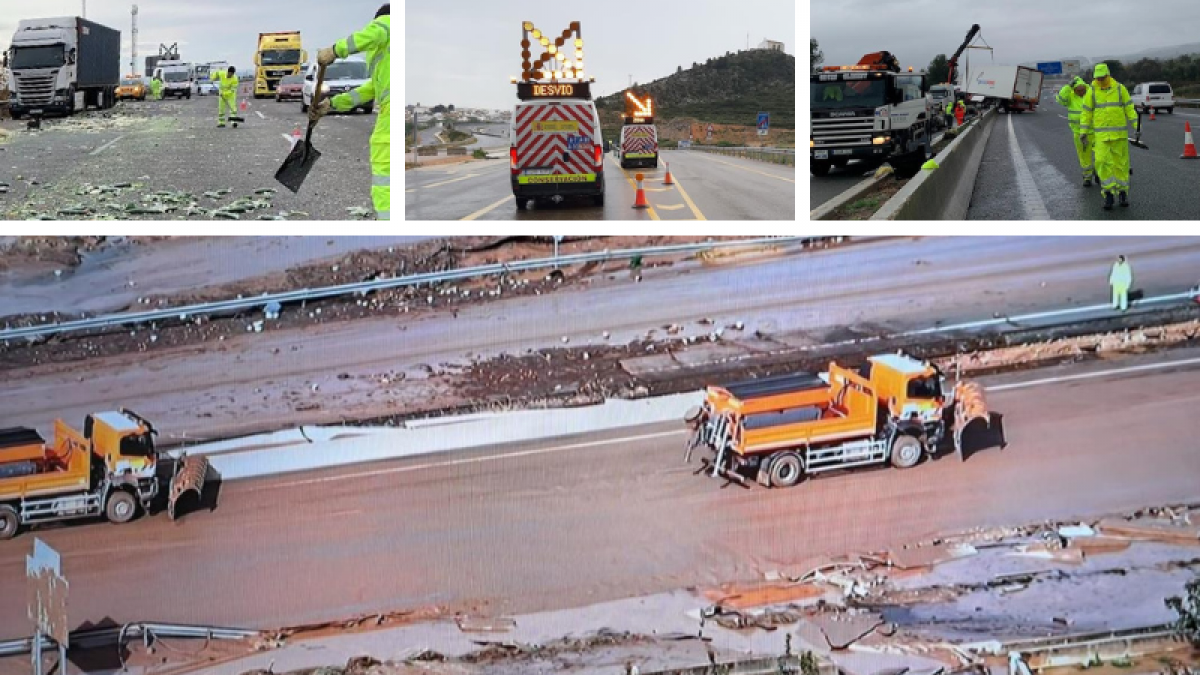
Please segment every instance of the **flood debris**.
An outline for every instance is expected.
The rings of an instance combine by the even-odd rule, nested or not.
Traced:
[[[517,627],[517,623],[514,619],[506,617],[473,617],[461,615],[455,618],[456,624],[461,632],[476,633],[502,633],[511,631]]]
[[[1115,518],[1104,519],[1098,523],[1099,530],[1106,535],[1130,539],[1185,544],[1200,544],[1200,526],[1193,525],[1188,522],[1156,518],[1141,517],[1127,520]]]

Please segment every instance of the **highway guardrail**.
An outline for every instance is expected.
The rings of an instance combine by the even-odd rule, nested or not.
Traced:
[[[375,291],[437,284],[479,277],[549,269],[575,265],[700,252],[724,248],[802,245],[825,237],[780,236],[600,251],[485,265],[433,273],[426,273],[311,289],[307,289],[145,311],[120,313],[24,327],[7,327],[0,331],[0,340],[31,339],[78,331],[124,325],[135,325],[168,320],[186,321],[193,317],[235,313],[248,310],[260,309],[271,303],[285,304],[325,299],[346,295],[364,295]]]
[[[185,638],[210,640],[217,639],[229,639],[234,640],[251,638],[261,633],[253,630],[174,624],[146,623],[131,623],[126,625],[72,631],[69,636],[72,649],[88,649],[121,644],[127,639],[140,637],[147,642],[155,638]],[[0,641],[0,658],[31,653],[35,638],[29,637]],[[52,639],[43,635],[41,640],[43,649],[51,649],[54,645]]]
[[[794,148],[746,147],[702,146],[691,145],[679,149],[751,159],[784,165],[795,166],[795,156],[796,152]]]

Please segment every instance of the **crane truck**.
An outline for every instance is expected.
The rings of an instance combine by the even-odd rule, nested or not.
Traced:
[[[9,76],[8,88],[11,92],[10,113],[14,120],[26,115],[38,117],[51,113],[66,115],[92,107],[107,109],[116,105],[116,91],[120,83],[120,31],[77,17],[20,20],[13,36],[9,52]]]
[[[13,538],[22,527],[41,523],[104,516],[113,523],[125,523],[149,508],[160,492],[160,455],[155,446],[156,431],[150,422],[128,409],[86,415],[82,432],[72,428],[60,419],[55,421],[53,442],[48,444],[36,430],[24,427],[0,429],[0,540]],[[171,517],[175,519],[180,501],[187,495],[194,495],[198,502],[209,470],[207,460],[201,456],[183,456],[178,460],[169,486],[168,509]]]
[[[926,95],[928,88],[924,74],[903,73],[896,57],[885,51],[866,55],[854,66],[825,66],[810,78],[811,123],[810,132],[810,172],[816,176],[824,176],[834,167],[844,166],[852,159],[872,161],[897,160],[922,162],[932,155],[933,107]]]
[[[948,390],[943,374],[933,365],[899,353],[871,356],[860,371],[830,363],[828,373],[783,375],[723,386],[707,386],[703,405],[689,411],[684,421],[692,430],[685,462],[698,446],[710,450],[712,474],[745,484],[749,477],[765,487],[788,487],[821,472],[888,463],[897,468],[910,468],[934,453],[949,433],[961,458],[963,432],[976,420],[991,421],[981,386],[964,380]]]

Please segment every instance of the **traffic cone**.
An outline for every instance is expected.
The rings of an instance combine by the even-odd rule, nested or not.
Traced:
[[[1181,155],[1181,159],[1198,159],[1200,156],[1198,156],[1189,122],[1185,122],[1185,145],[1183,155]]]
[[[647,208],[650,206],[646,198],[643,187],[644,176],[641,172],[635,175],[636,185],[636,191],[635,202],[632,208]]]
[[[248,109],[248,105],[246,101],[242,100],[240,103],[240,109],[241,111],[245,111]]]
[[[1148,118],[1152,121],[1156,121],[1155,110],[1154,108],[1151,108],[1150,113],[1150,117]]]
[[[666,174],[663,185],[674,185],[670,171],[669,167],[669,163],[666,164],[667,169]]]

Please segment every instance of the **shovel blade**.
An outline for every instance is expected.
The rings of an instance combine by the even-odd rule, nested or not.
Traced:
[[[293,193],[297,193],[312,167],[320,156],[320,152],[309,143],[301,142],[295,144],[282,165],[275,175],[276,180]]]

